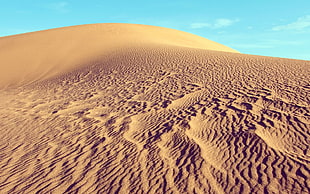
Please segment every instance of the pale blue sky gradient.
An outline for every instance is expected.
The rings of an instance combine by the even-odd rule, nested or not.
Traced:
[[[155,1],[145,0],[118,1],[92,0],[66,0],[62,1],[42,0],[0,0],[0,36],[4,36],[59,27],[95,23],[132,23],[145,24],[166,27],[184,31],[199,35],[233,48],[243,53],[268,56],[280,57],[310,60],[310,0],[234,0],[180,0],[176,1],[160,0]]]

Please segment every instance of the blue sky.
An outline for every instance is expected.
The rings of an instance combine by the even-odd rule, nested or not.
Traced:
[[[62,1],[40,0],[0,0],[0,36],[4,36],[59,27],[84,24],[97,23],[134,23],[160,26],[177,29],[199,35],[233,48],[243,53],[268,56],[291,58],[310,60],[310,0],[191,0],[176,0],[178,1],[158,0],[154,1],[148,0],[123,0],[119,1],[103,0],[66,0]]]

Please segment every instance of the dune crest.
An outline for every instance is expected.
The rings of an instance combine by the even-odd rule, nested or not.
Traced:
[[[133,24],[91,24],[86,25],[67,27],[41,31],[17,35],[5,37],[0,37],[0,76],[1,78],[0,87],[15,86],[23,85],[53,77],[66,72],[70,72],[78,68],[89,65],[105,57],[108,57],[110,53],[129,47],[129,48],[151,46],[175,46],[215,50],[229,52],[238,52],[220,44],[192,34],[176,30],[161,27]]]
[[[199,37],[178,31],[149,26],[135,25],[103,24],[71,27],[0,38],[0,60],[8,62],[1,64],[0,119],[0,193],[185,193],[310,193],[310,153],[309,149],[310,139],[310,61],[297,60],[240,54],[228,48]]]

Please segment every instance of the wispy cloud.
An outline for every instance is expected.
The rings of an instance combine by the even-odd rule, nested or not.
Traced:
[[[212,25],[208,23],[193,23],[189,26],[192,28],[196,29],[200,28],[209,27]]]
[[[67,2],[63,1],[61,2],[53,3],[48,5],[48,8],[55,11],[62,13],[67,13],[69,10],[68,5],[70,4]]]
[[[280,47],[285,46],[298,46],[303,45],[303,42],[297,41],[286,41],[274,39],[269,39],[271,40],[261,40],[259,41],[255,44],[250,44],[252,43],[247,44],[243,43],[244,44],[238,44],[240,43],[233,44],[234,47],[238,49],[263,49]]]
[[[306,16],[301,17],[297,19],[298,20],[294,22],[289,24],[276,26],[272,28],[273,31],[290,30],[296,30],[300,31],[305,29],[309,27],[310,27],[310,15],[306,15]]]
[[[196,29],[208,27],[207,28],[217,29],[227,27],[232,25],[237,22],[239,22],[239,19],[231,19],[219,18],[221,19],[216,19],[214,22],[210,23],[203,22],[197,23],[192,23],[190,26],[191,28]]]

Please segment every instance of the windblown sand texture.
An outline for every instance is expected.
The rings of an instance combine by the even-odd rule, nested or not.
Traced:
[[[241,54],[230,48],[197,36],[175,30],[151,26],[127,24],[95,24],[55,29],[0,38],[0,193],[172,193],[310,193],[310,187],[310,115],[309,111],[310,93],[310,61],[276,58]]]

